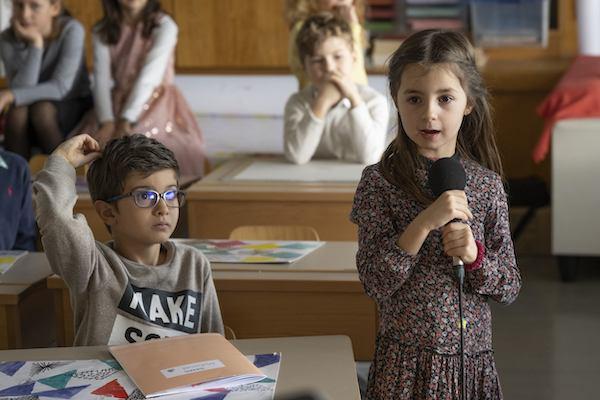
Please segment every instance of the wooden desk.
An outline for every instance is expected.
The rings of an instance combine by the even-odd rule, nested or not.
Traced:
[[[315,336],[311,337],[300,337],[236,340],[231,341],[243,354],[256,354],[274,352],[282,352],[282,358],[278,380],[276,387],[276,396],[283,396],[306,390],[315,390],[332,400],[360,400],[355,366],[349,338],[342,336]],[[0,361],[49,360],[80,359],[108,359],[112,358],[105,346],[86,347],[54,348],[0,351]]]
[[[253,338],[283,336],[343,334],[351,338],[356,360],[371,360],[374,353],[377,319],[376,305],[364,292],[355,267],[355,256],[358,245],[354,242],[327,242],[321,247],[295,263],[286,265],[276,264],[238,264],[212,263],[213,276],[225,324],[234,330],[238,338]],[[73,344],[73,320],[68,289],[60,277],[55,275],[48,278],[47,283],[48,288],[57,289],[55,304],[59,320],[57,322],[59,343],[63,345]]]
[[[30,252],[22,257],[7,271],[3,274],[0,274],[0,284],[5,285],[30,285],[36,282],[43,280],[53,273],[52,272],[44,252]]]
[[[358,182],[309,182],[243,181],[231,180],[234,176],[252,163],[252,157],[230,160],[193,185],[187,190],[188,220],[189,235],[193,238],[227,238],[234,227],[242,225],[309,225],[317,230],[322,240],[357,240],[356,227],[348,220],[356,187]]]
[[[0,349],[12,349],[22,347],[22,334],[20,306],[23,300],[32,294],[41,290],[45,290],[46,286],[44,280],[51,272],[50,268],[44,253],[32,253],[27,254],[18,260],[10,269],[0,276]]]
[[[19,305],[28,288],[28,285],[0,285],[0,350],[18,348],[22,346],[21,327],[21,322],[19,309]]]
[[[356,242],[327,242],[323,246],[294,263],[286,265],[212,263],[213,276],[225,325],[232,328],[238,337],[247,338],[282,336],[344,334],[351,338],[356,360],[371,360],[374,353],[377,321],[376,304],[364,293],[355,264]]]

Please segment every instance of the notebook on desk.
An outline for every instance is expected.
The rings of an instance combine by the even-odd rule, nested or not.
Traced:
[[[267,377],[261,371],[220,334],[211,333],[180,336],[109,347],[111,353],[123,368],[129,377],[147,398],[186,393],[217,388],[227,388],[260,381]]]
[[[118,363],[114,359],[106,360],[90,359],[86,360],[51,360],[29,361],[10,361],[0,362],[0,399],[61,399],[80,400],[125,399],[144,399],[143,394],[134,384]],[[218,395],[220,400],[273,400],[281,360],[279,352],[246,356],[245,357],[268,377],[259,382],[227,388],[216,388],[175,395],[160,397],[160,399],[169,400],[211,399]]]
[[[245,241],[212,239],[214,240],[185,240],[183,242],[198,249],[213,263],[276,264],[292,263],[296,261],[322,246],[326,242],[320,241]]]

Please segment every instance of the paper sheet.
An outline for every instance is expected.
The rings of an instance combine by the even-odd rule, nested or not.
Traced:
[[[313,241],[242,241],[220,240],[197,240],[186,243],[197,248],[213,263],[267,263],[271,264],[284,263],[291,263],[296,261],[318,248],[322,246],[325,242]]]
[[[289,181],[312,182],[358,182],[365,166],[360,164],[354,164],[341,162],[337,160],[315,160],[303,165],[297,165],[286,162],[282,160],[278,161],[256,160],[243,170],[232,178],[232,180],[241,181]]]

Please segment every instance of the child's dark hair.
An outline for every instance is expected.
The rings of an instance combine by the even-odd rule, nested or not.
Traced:
[[[121,26],[123,15],[121,8],[119,4],[119,0],[102,0],[104,16],[94,27],[100,38],[105,44],[112,45],[116,44],[119,40],[121,32]],[[148,0],[147,3],[141,13],[141,20],[143,21],[142,34],[143,38],[149,38],[154,28],[158,26],[158,16],[162,13],[164,13],[159,0]]]
[[[298,51],[299,58],[304,66],[305,57],[313,55],[316,48],[319,45],[326,39],[330,37],[339,37],[347,41],[351,49],[353,49],[353,45],[352,32],[349,24],[344,20],[328,12],[322,12],[309,17],[302,25],[296,39],[296,44]]]
[[[389,90],[398,110],[398,94],[404,69],[413,63],[426,68],[436,66],[446,67],[456,75],[467,96],[467,104],[472,107],[472,111],[464,117],[458,134],[456,150],[461,157],[473,160],[503,177],[501,160],[496,143],[491,110],[488,99],[488,91],[477,68],[473,47],[465,36],[457,32],[440,30],[425,30],[414,34],[407,38],[391,57],[389,64]],[[417,147],[404,130],[398,111],[398,131],[396,137],[383,154],[380,164],[380,169],[386,180],[406,191],[424,205],[433,200],[416,181],[415,172],[418,168],[424,168],[424,161],[418,154]]]
[[[148,176],[157,171],[173,168],[179,180],[179,167],[173,152],[157,140],[145,136],[140,133],[111,140],[104,149],[101,156],[91,164],[87,173],[87,180],[92,201],[103,200],[122,194],[126,180],[130,173],[135,172]]]

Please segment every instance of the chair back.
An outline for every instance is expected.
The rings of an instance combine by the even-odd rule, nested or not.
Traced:
[[[40,171],[42,170],[48,157],[47,155],[43,154],[34,154],[30,159],[28,163],[31,175],[34,176]]]
[[[285,225],[267,225],[257,226],[253,225],[251,226],[240,226],[235,228],[230,234],[229,239],[234,240],[297,240],[316,241],[320,240],[317,232],[313,227],[307,226]]]

